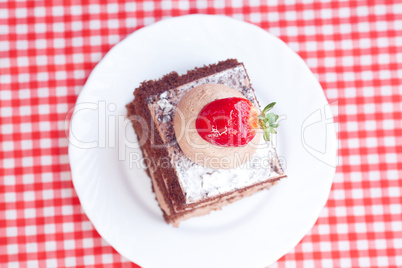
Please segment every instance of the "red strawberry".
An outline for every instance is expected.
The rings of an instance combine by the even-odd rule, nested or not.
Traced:
[[[278,116],[271,113],[267,115],[267,113],[276,103],[272,103],[264,108],[263,112],[259,115],[257,110],[248,99],[233,97],[229,98],[220,99],[207,104],[200,112],[195,123],[199,135],[205,140],[213,144],[221,146],[229,146],[242,147],[249,143],[254,138],[259,127],[264,129],[264,138],[269,141],[269,133],[277,133],[274,129],[279,125],[274,123],[277,120]]]

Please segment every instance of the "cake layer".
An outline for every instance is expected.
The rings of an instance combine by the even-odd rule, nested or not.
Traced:
[[[255,106],[259,107],[244,67],[235,60],[229,60],[193,70],[181,76],[174,72],[164,76],[161,80],[143,82],[134,92],[135,100],[126,106],[139,140],[143,140],[141,147],[144,157],[150,159],[147,172],[152,179],[153,189],[166,221],[171,222],[176,226],[183,220],[195,216],[203,215],[258,191],[269,188],[276,181],[285,176],[278,160],[275,149],[271,146],[261,147],[260,152],[255,154],[260,160],[264,157],[265,161],[249,161],[249,166],[239,170],[226,173],[220,170],[212,170],[196,165],[185,157],[176,142],[173,127],[173,119],[175,107],[180,99],[187,91],[200,84],[207,83],[221,83],[238,90],[250,100]],[[230,184],[235,184],[234,188]]]

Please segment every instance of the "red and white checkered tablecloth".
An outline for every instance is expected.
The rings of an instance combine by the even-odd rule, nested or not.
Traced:
[[[338,108],[340,159],[329,200],[315,226],[293,250],[271,267],[402,267],[402,1],[306,1],[294,3],[267,3],[261,0],[189,1],[109,1],[105,4],[95,0],[82,1],[0,0],[0,254],[0,267],[54,267],[102,265],[139,267],[122,257],[100,237],[83,212],[72,184],[67,152],[67,142],[64,123],[66,112],[74,106],[77,96],[93,68],[111,47],[137,29],[168,17],[197,13],[222,14],[254,23],[282,39],[305,60],[322,85],[329,102]]]

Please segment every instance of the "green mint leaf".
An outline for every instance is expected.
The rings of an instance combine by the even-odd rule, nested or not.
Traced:
[[[269,111],[275,106],[276,102],[273,102],[269,104],[263,109],[262,114],[265,114]]]
[[[267,118],[270,123],[275,123],[276,121],[279,117],[279,116],[273,113],[268,113],[270,114],[266,114],[266,120]]]
[[[265,129],[263,135],[265,141],[270,141],[270,133],[266,131],[268,129]]]

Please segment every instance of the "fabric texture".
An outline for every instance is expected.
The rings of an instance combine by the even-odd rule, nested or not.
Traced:
[[[402,267],[402,3],[398,1],[306,1],[270,3],[261,0],[191,1],[106,1],[53,1],[31,0],[27,1],[0,1],[0,267],[63,267],[72,266],[139,267],[122,257],[100,237],[83,212],[72,184],[68,157],[65,120],[66,114],[74,105],[78,95],[91,71],[112,46],[136,30],[165,18],[189,14],[221,14],[250,22],[261,27],[283,40],[304,59],[323,87],[326,96],[337,116],[339,144],[339,163],[329,199],[316,224],[297,246],[271,267]]]

